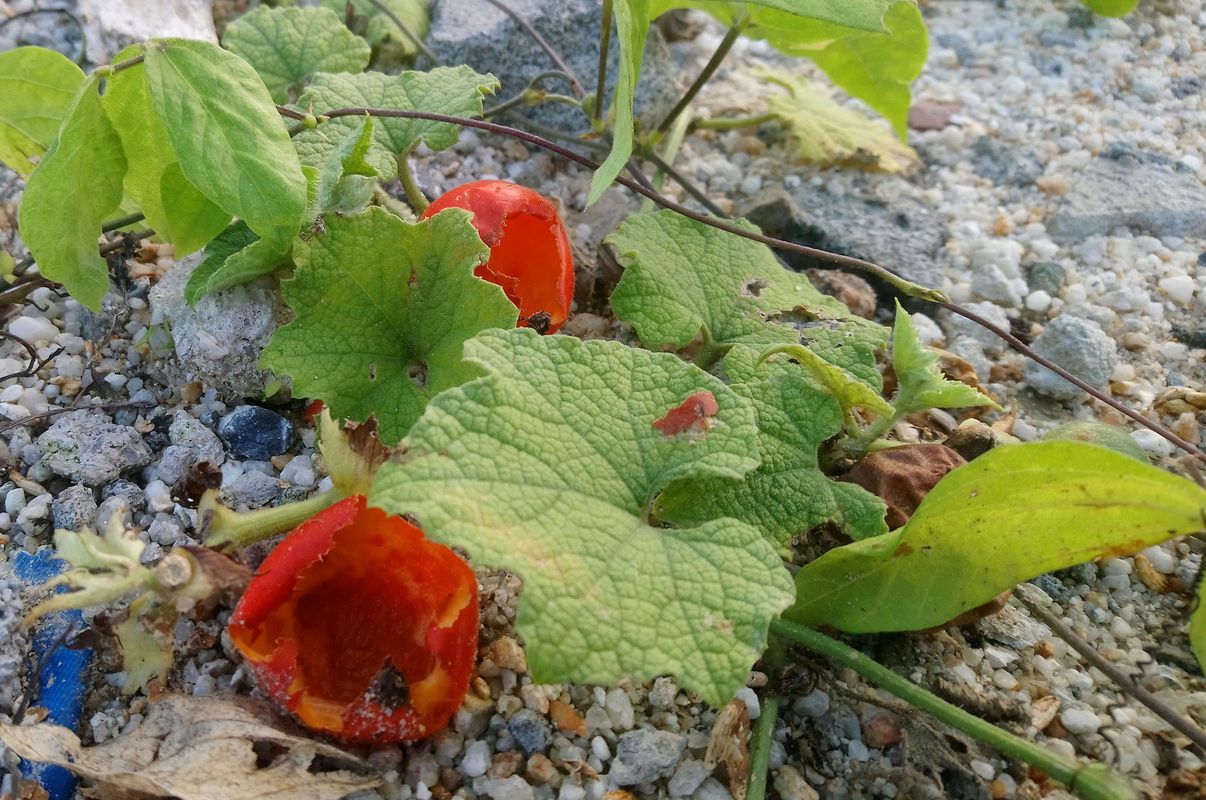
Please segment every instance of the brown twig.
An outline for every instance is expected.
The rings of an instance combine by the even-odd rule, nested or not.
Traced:
[[[1109,661],[1090,644],[1078,636],[1056,616],[1044,607],[1030,593],[1039,594],[1041,590],[1022,583],[1013,595],[1034,615],[1094,667],[1104,674],[1125,692],[1133,697],[1174,728],[1187,737],[1200,752],[1206,753],[1206,732],[1152,693],[1134,681],[1117,666]]]
[[[17,372],[8,374],[0,377],[0,384],[13,378],[30,377],[34,376],[37,372],[63,352],[65,348],[60,346],[44,358],[39,356],[36,347],[25,339],[5,331],[0,331],[0,338],[15,342],[27,351],[29,363],[25,369]]]

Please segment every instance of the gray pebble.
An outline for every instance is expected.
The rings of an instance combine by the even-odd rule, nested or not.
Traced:
[[[1043,291],[1052,297],[1056,297],[1063,285],[1066,275],[1066,271],[1058,262],[1044,261],[1032,264],[1028,269],[1028,279],[1030,291]]]
[[[126,470],[146,466],[154,456],[140,434],[133,428],[113,424],[104,414],[92,411],[80,411],[64,416],[37,438],[42,454],[41,463],[57,474],[88,486],[97,486],[116,479]]]
[[[549,747],[552,737],[552,729],[548,720],[535,712],[525,708],[516,713],[507,723],[507,727],[519,747],[528,755],[537,752],[543,752]]]
[[[1117,350],[1115,342],[1094,321],[1064,313],[1051,321],[1032,345],[1036,351],[1074,375],[1094,386],[1104,386],[1109,380],[1117,362]],[[1049,370],[1029,360],[1025,368],[1026,379],[1031,388],[1040,393],[1060,400],[1075,400],[1082,396],[1081,390]]]
[[[608,775],[609,782],[614,786],[629,786],[646,783],[671,774],[677,765],[686,746],[686,737],[671,732],[648,729],[641,729],[620,735],[618,745],[617,756]]]
[[[124,502],[126,507],[132,514],[137,515],[143,513],[147,506],[144,490],[136,484],[126,479],[119,479],[104,486],[100,494],[102,502],[111,498],[121,498]]]
[[[237,510],[254,509],[269,506],[281,496],[282,487],[279,481],[261,472],[247,472],[233,480],[230,485],[222,490],[221,494],[224,504]]]
[[[97,509],[97,503],[93,490],[85,486],[77,484],[64,489],[52,503],[52,516],[55,529],[78,531],[84,527],[91,524]]]

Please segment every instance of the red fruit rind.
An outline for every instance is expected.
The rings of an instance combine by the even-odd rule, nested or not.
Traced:
[[[550,318],[547,332],[553,333],[566,321],[572,300],[574,283],[573,262],[568,234],[553,204],[533,190],[504,181],[484,180],[469,183],[451,190],[432,203],[421,216],[427,218],[447,208],[461,208],[473,212],[473,226],[491,251],[490,260],[475,271],[476,276],[502,287],[508,298],[520,311],[520,326],[526,326],[526,320],[544,311]]]
[[[262,690],[308,726],[347,741],[381,744],[419,740],[441,729],[461,704],[472,674],[476,652],[478,611],[476,579],[468,565],[446,546],[426,540],[420,530],[403,519],[366,506],[365,498],[356,495],[330,507],[291,532],[262,564],[231,619],[229,630],[233,641],[246,658]]]
[[[669,410],[663,417],[653,421],[652,427],[668,438],[686,433],[699,434],[705,433],[710,429],[711,419],[718,413],[719,407],[715,398],[710,391],[702,391],[691,395],[677,406]]]

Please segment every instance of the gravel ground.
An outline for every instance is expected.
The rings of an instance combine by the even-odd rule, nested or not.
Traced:
[[[925,166],[910,176],[884,176],[792,166],[777,128],[688,137],[676,164],[735,212],[758,209],[778,190],[827,223],[826,236],[860,255],[876,251],[850,225],[895,225],[891,266],[922,270],[952,295],[1009,324],[1074,371],[1200,444],[1206,382],[1206,165],[1203,161],[1206,12],[1201,2],[1150,2],[1124,21],[1092,18],[1074,3],[1027,0],[1002,4],[945,1],[925,9],[932,41],[929,62],[914,90],[920,113],[911,140]],[[122,269],[122,279],[98,316],[43,288],[6,329],[35,343],[46,362],[34,375],[0,382],[0,459],[9,470],[1,487],[0,536],[6,554],[47,544],[55,526],[99,525],[118,512],[143,530],[149,559],[194,536],[195,512],[173,501],[171,488],[194,460],[220,464],[225,501],[247,509],[288,501],[325,487],[299,402],[267,402],[268,414],[244,409],[265,390],[254,356],[282,312],[270,284],[240,288],[191,312],[178,299],[191,259],[176,265],[169,248],[145,246]],[[642,687],[533,686],[511,628],[520,582],[513,576],[482,571],[483,659],[469,698],[449,729],[429,742],[371,754],[389,783],[359,798],[491,797],[495,800],[596,800],[620,786],[640,797],[730,798],[727,782],[704,762],[716,713],[666,678]],[[1068,648],[1014,599],[1002,612],[969,627],[934,634],[864,638],[859,646],[923,685],[1055,750],[1099,758],[1139,780],[1155,796],[1172,770],[1203,767],[1181,738]],[[789,695],[774,734],[771,778],[780,798],[1058,797],[1060,790],[1035,783],[1025,768],[944,730],[846,672],[807,660],[786,676],[757,671],[738,699],[756,719],[760,694],[772,679]],[[1037,579],[1035,597],[1102,654],[1178,709],[1206,720],[1206,693],[1182,631],[1202,555],[1195,543],[1182,542]],[[417,176],[431,196],[470,178],[504,177],[534,186],[563,202],[585,280],[569,331],[585,336],[629,336],[596,303],[610,272],[596,257],[598,240],[638,204],[617,191],[581,215],[589,176],[521,146],[465,133],[452,151],[421,156]],[[915,318],[931,342],[966,358],[1007,407],[993,429],[1026,441],[1074,417],[1122,422],[1117,413],[1076,396],[975,330],[937,315]],[[225,634],[225,611],[210,620],[183,620],[175,631],[184,656],[171,688],[197,695],[254,688]],[[88,741],[103,742],[140,721],[146,700],[124,698],[116,653],[99,654],[83,734]],[[715,114],[752,111],[771,90],[750,80],[746,66],[777,58],[759,43],[742,40],[700,105]],[[21,588],[0,566],[0,715],[15,705],[23,641],[15,635]],[[34,42],[77,53],[79,32],[56,15],[37,15],[1,28],[0,48]],[[688,76],[706,60],[722,32],[709,25],[693,40],[672,44],[671,56]],[[0,235],[9,237],[18,182],[0,176]],[[22,350],[0,343],[0,375],[24,369]],[[1163,440],[1139,430],[1133,438],[1158,460],[1174,456]],[[0,2],[0,20],[34,5]],[[57,414],[29,425],[28,416]]]

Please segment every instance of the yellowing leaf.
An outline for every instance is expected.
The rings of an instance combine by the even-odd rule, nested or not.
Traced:
[[[796,578],[797,601],[784,617],[807,626],[827,625],[852,633],[924,629],[939,625],[1038,574],[1097,559],[1134,553],[1173,537],[1202,530],[1206,511],[1206,490],[1187,480],[1107,449],[1083,443],[1060,441],[1001,446],[950,473],[929,493],[907,524],[895,532],[833,549],[801,569]]]
[[[813,84],[795,75],[762,69],[759,74],[763,78],[787,89],[787,93],[773,96],[769,99],[769,110],[788,128],[799,160],[824,165],[836,165],[888,172],[903,172],[921,163],[913,149],[897,140],[888,128],[856,111],[839,104]]]
[[[107,793],[198,800],[337,800],[357,791],[370,789],[382,783],[363,761],[332,746],[282,732],[270,724],[271,714],[246,698],[169,696],[151,705],[147,716],[135,730],[97,746],[84,747],[72,730],[48,723],[21,726],[0,722],[0,742],[21,757],[36,762],[60,765],[104,788]],[[267,767],[258,765],[257,746],[281,752]],[[341,769],[317,771],[310,769],[318,756]]]
[[[78,66],[56,51],[38,47],[19,47],[0,54],[0,161],[22,176],[27,176],[33,171],[35,164],[54,142],[60,126],[80,86],[85,80],[83,72]]]

